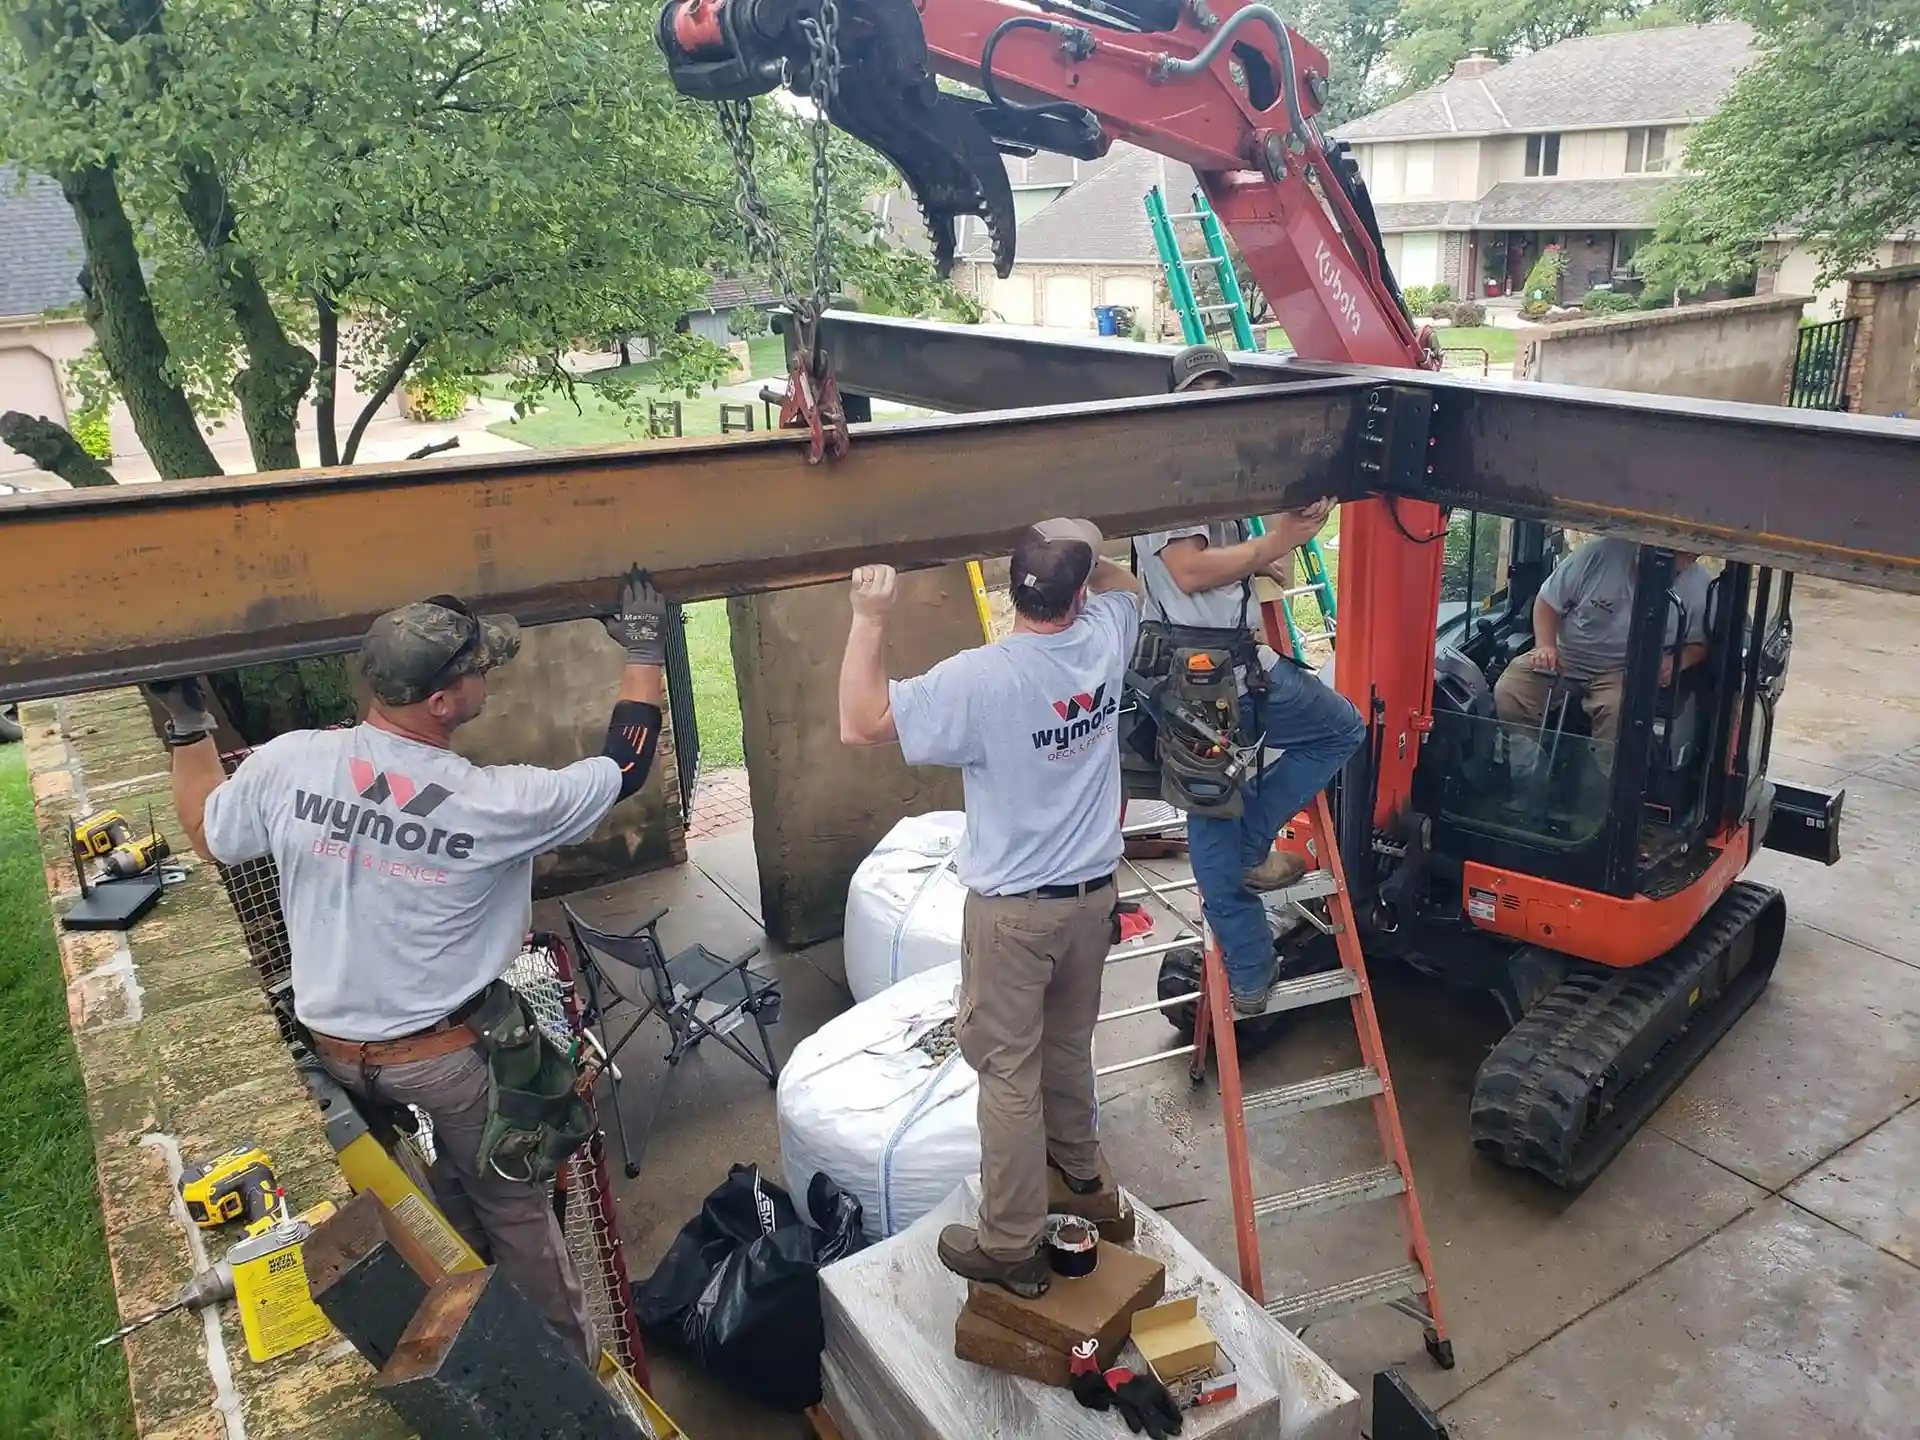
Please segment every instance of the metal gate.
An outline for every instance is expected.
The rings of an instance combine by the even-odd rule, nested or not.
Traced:
[[[699,761],[700,739],[691,672],[684,606],[672,604],[669,608],[664,672],[684,824],[691,821]]]
[[[1803,327],[1799,332],[1788,403],[1794,407],[1838,411],[1847,410],[1846,381],[1858,323],[1857,316]]]

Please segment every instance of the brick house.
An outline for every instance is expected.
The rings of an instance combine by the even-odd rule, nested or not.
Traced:
[[[1689,131],[1716,109],[1751,53],[1752,31],[1739,23],[1650,29],[1572,39],[1502,64],[1478,54],[1460,60],[1447,80],[1341,127],[1334,134],[1351,145],[1376,206],[1389,260],[1403,285],[1445,283],[1462,297],[1518,296],[1528,272],[1546,247],[1559,244],[1568,256],[1558,299],[1573,303],[1593,287],[1632,283],[1627,263],[1653,230],[1657,202],[1675,181]]]

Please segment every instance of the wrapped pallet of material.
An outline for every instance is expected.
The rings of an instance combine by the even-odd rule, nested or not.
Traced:
[[[967,1183],[905,1231],[828,1266],[820,1274],[825,1340],[822,1371],[824,1406],[849,1440],[978,1440],[982,1437],[1043,1437],[1047,1440],[1112,1440],[1127,1433],[1115,1415],[1082,1409],[1071,1392],[959,1360],[953,1355],[955,1323],[967,1294],[967,1284],[940,1265],[935,1249],[939,1230],[948,1223],[974,1224],[978,1207],[977,1182]],[[1185,1411],[1181,1440],[1360,1440],[1361,1398],[1341,1376],[1213,1265],[1168,1222],[1134,1199],[1139,1224],[1134,1249],[1164,1264],[1167,1297],[1192,1297],[1238,1382],[1234,1397]],[[1145,1370],[1131,1343],[1121,1349],[1118,1363]]]
[[[777,1102],[783,1173],[796,1186],[822,1172],[861,1201],[868,1235],[878,1238],[909,1226],[978,1170],[977,1079],[951,1039],[961,969],[957,961],[902,981],[831,1020],[798,1044],[779,1074]]]
[[[954,858],[965,826],[962,812],[941,811],[902,819],[860,864],[851,879],[845,916],[843,951],[848,986],[856,1002],[862,1002],[906,978],[959,960],[965,890],[954,873]]]

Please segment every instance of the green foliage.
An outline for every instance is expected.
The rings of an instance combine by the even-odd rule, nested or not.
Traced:
[[[1425,285],[1412,285],[1403,287],[1402,293],[1410,316],[1417,318],[1430,313],[1434,298],[1432,288]]]
[[[0,1435],[58,1440],[131,1440],[134,1430],[123,1347],[98,1348],[94,1342],[119,1322],[105,1243],[88,1109],[69,1023],[65,988],[53,932],[22,744],[0,747],[0,989],[7,997],[7,1082],[0,1090],[0,1216],[5,1216],[0,1262]]]
[[[168,349],[167,372],[207,421],[227,413],[245,351],[180,202],[183,171],[195,165],[215,176],[280,323],[297,342],[319,348],[326,306],[339,315],[339,360],[367,388],[384,376],[431,387],[447,379],[516,369],[534,386],[563,390],[557,362],[580,335],[646,334],[674,380],[701,385],[717,365],[710,347],[661,343],[716,273],[755,273],[734,208],[735,179],[711,109],[675,94],[654,41],[652,7],[552,0],[382,0],[171,0],[161,17],[159,0],[11,0],[17,23],[0,40],[0,160],[54,175],[86,164],[111,163],[135,231]],[[866,198],[896,182],[877,154],[836,133],[831,148],[837,282],[893,314],[959,309],[922,259],[882,245]],[[809,273],[812,153],[808,122],[780,104],[762,102],[754,118],[759,180],[796,275]]]
[[[1757,58],[1738,78],[1722,107],[1693,134],[1686,151],[1686,168],[1699,174],[1663,206],[1658,236],[1635,257],[1641,274],[1662,277],[1685,291],[1739,276],[1752,268],[1754,242],[1776,235],[1805,235],[1820,256],[1822,284],[1869,260],[1884,238],[1920,225],[1920,54],[1913,45],[1920,28],[1920,4],[1913,0],[1854,0],[1842,5],[1804,0],[1730,0],[1717,9],[1756,26]]]
[[[752,305],[737,307],[730,315],[728,321],[728,334],[740,339],[748,339],[766,335],[770,328],[770,320],[767,313]]]
[[[1329,97],[1321,121],[1330,128],[1377,108],[1391,97],[1392,81],[1386,61],[1405,0],[1298,0],[1295,4],[1278,6],[1288,23],[1326,54],[1329,64]]]
[[[1431,303],[1438,304],[1453,301],[1455,297],[1449,284],[1442,282],[1429,287],[1428,298]]]
[[[1455,62],[1475,49],[1501,61],[1569,39],[1595,33],[1679,23],[1718,6],[1683,0],[1403,0],[1392,28],[1391,60],[1408,92],[1445,80]]]
[[[447,375],[408,387],[409,408],[418,418],[435,421],[450,421],[463,413],[476,388],[472,380]]]
[[[1585,315],[1592,316],[1633,311],[1640,308],[1638,299],[1634,296],[1620,291],[1596,288],[1588,292],[1580,302],[1579,307]]]
[[[113,460],[113,446],[108,410],[104,403],[76,411],[70,418],[69,431],[87,454],[98,460],[109,461]]]
[[[1547,246],[1528,273],[1523,288],[1522,313],[1529,316],[1542,315],[1557,302],[1558,285],[1565,268],[1564,252],[1557,246]]]
[[[1445,313],[1444,318],[1450,320],[1455,328],[1482,328],[1486,322],[1486,308],[1477,302],[1465,301],[1443,306],[1436,304],[1436,312],[1444,307]]]

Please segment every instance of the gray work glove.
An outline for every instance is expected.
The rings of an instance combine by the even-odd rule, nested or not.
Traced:
[[[217,730],[217,722],[208,707],[204,692],[197,677],[188,677],[183,679],[154,682],[142,688],[168,712],[165,727],[166,742],[171,746],[181,746],[195,743]]]
[[[655,587],[647,571],[635,565],[625,577],[615,613],[604,621],[608,634],[626,650],[628,663],[659,666],[664,664],[666,643],[668,603]]]

